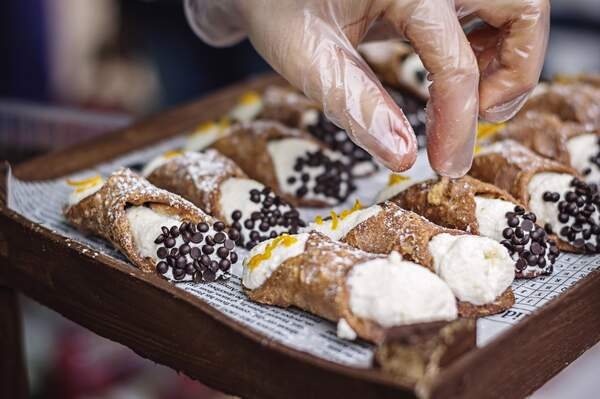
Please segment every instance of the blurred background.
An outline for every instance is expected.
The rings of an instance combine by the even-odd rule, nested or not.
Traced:
[[[270,69],[247,41],[231,48],[214,49],[201,42],[187,25],[180,0],[21,0],[0,2],[0,158],[14,163],[122,127],[143,116],[193,99],[216,89]],[[36,398],[214,398],[224,396],[169,370],[142,359],[129,350],[99,337],[52,312],[23,298],[27,352],[31,393]],[[551,36],[543,76],[549,78],[558,73],[600,72],[600,0],[553,0]],[[585,385],[594,377],[585,371],[599,367],[600,349],[598,345],[574,364],[588,365],[575,370],[572,365],[535,394],[535,398],[556,398],[573,397],[570,390],[576,384],[583,397],[596,397],[599,386]]]

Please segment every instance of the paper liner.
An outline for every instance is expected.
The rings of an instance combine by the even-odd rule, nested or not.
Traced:
[[[326,202],[321,200],[300,198],[284,192],[279,184],[272,159],[269,153],[267,146],[270,141],[288,138],[299,138],[313,142],[324,148],[323,144],[316,140],[308,133],[298,129],[289,128],[277,122],[271,121],[254,121],[237,124],[231,127],[230,134],[216,141],[211,147],[232,160],[251,178],[260,182],[266,186],[272,188],[274,192],[286,201],[294,206],[319,207],[329,206]]]
[[[359,337],[374,342],[381,342],[384,336],[385,329],[373,321],[362,319],[353,315],[350,309],[346,283],[348,274],[355,265],[382,257],[381,255],[371,254],[358,250],[348,245],[333,241],[317,232],[311,232],[305,246],[304,252],[283,262],[259,288],[252,290],[244,289],[249,298],[257,302],[284,307],[294,306],[319,316],[336,322],[344,318]]]
[[[481,153],[475,156],[468,175],[489,183],[507,191],[523,204],[529,204],[529,195],[527,186],[534,175],[539,173],[546,172],[564,173],[579,177],[578,173],[573,169],[560,163],[539,156],[527,148],[512,140],[507,140],[493,144],[493,149],[486,149]],[[583,251],[556,236],[559,249],[571,252],[581,252]]]
[[[523,205],[508,193],[493,185],[481,181],[468,176],[456,179],[452,179],[445,177],[432,179],[412,185],[389,200],[404,209],[412,211],[424,217],[435,224],[448,228],[461,230],[473,234],[480,234],[476,214],[475,195],[508,201],[523,206]]]
[[[520,112],[520,115],[529,111],[534,111],[554,114],[563,121],[575,122],[585,126],[586,130],[594,130],[600,128],[600,89],[586,84],[551,84],[546,91],[529,99],[525,104]]]
[[[126,168],[122,168],[112,174],[101,188],[96,193],[85,198],[78,203],[67,207],[64,211],[65,218],[78,229],[100,236],[108,240],[137,267],[146,272],[155,272],[155,262],[150,258],[141,256],[134,243],[131,230],[125,210],[128,205],[138,206],[147,205],[157,212],[196,223],[205,222],[212,224],[214,220],[188,201],[174,194],[151,185],[148,181]]]
[[[246,175],[234,162],[213,149],[209,149],[201,153],[190,152],[173,158],[153,171],[148,177],[149,181],[156,186],[179,195],[188,200],[208,214],[220,220],[226,220],[220,205],[221,190],[220,185],[229,178],[246,178]]]
[[[435,273],[433,258],[429,251],[429,241],[438,234],[445,233],[456,235],[466,234],[465,232],[441,227],[414,213],[400,208],[396,203],[386,202],[381,205],[384,209],[376,215],[362,222],[355,227],[344,237],[342,241],[354,247],[367,252],[382,254],[388,254],[394,251],[399,252],[404,259],[420,264]],[[479,306],[459,301],[458,305],[459,315],[466,317],[478,317],[500,312],[511,307],[514,303],[514,296],[510,287],[492,303]]]
[[[571,166],[571,161],[567,146],[567,141],[572,138],[584,134],[592,133],[585,126],[579,123],[562,121],[557,116],[552,114],[533,111],[529,111],[510,121],[507,126],[492,137],[492,141],[501,141],[509,139],[517,142],[543,157],[551,159],[569,166]],[[594,133],[600,136],[600,129]]]

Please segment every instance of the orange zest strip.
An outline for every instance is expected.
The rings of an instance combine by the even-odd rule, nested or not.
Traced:
[[[252,271],[261,264],[260,263],[271,258],[273,250],[278,247],[281,246],[289,247],[299,241],[297,238],[286,234],[284,234],[272,240],[265,248],[264,252],[253,256],[248,263],[248,268]]]
[[[402,182],[410,179],[410,177],[398,174],[393,173],[389,175],[388,182],[388,186],[392,186]]]
[[[68,179],[66,180],[68,185],[73,187],[92,186],[96,184],[102,180],[101,175],[97,175],[92,177],[81,180],[76,180]]]

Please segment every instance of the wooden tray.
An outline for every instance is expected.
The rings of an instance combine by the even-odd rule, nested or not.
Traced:
[[[5,178],[0,181],[0,284],[16,289],[80,324],[103,336],[121,343],[143,356],[182,372],[218,390],[248,398],[309,398],[318,397],[369,398],[416,397],[411,387],[401,385],[379,371],[356,369],[335,364],[271,341],[233,321],[207,304],[157,277],[102,256],[93,257],[79,244],[61,237],[27,220],[6,208]],[[560,296],[482,348],[472,351],[441,372],[431,387],[431,398],[520,398],[534,391],[600,339],[600,271],[596,270]],[[249,89],[260,89],[271,83],[281,81],[277,76],[268,75],[225,89],[197,101],[151,117],[126,129],[65,150],[35,159],[14,168],[13,173],[23,180],[38,180],[57,177],[82,169],[189,129],[201,122],[219,117],[234,104],[238,96]]]

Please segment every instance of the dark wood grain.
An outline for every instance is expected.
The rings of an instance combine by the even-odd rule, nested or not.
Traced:
[[[250,398],[298,398],[327,397],[363,398],[414,397],[410,387],[400,385],[387,376],[373,370],[360,370],[342,366],[289,348],[267,339],[228,318],[197,298],[152,275],[145,274],[127,264],[83,251],[84,247],[31,223],[3,206],[0,183],[0,231],[6,236],[6,250],[0,254],[0,280],[103,336],[125,344],[141,355],[171,367],[222,391]],[[472,351],[446,369],[429,389],[435,398],[479,398],[488,397],[519,398],[535,389],[600,339],[600,311],[598,303],[600,292],[600,272],[594,272],[581,281],[566,294],[529,316],[485,347]],[[259,90],[269,83],[281,81],[277,77],[268,76],[218,92],[211,96],[153,117],[124,130],[21,165],[13,171],[18,177],[33,180],[57,177],[95,164],[184,131],[203,121],[221,116],[235,101],[237,96],[250,89]]]
[[[22,332],[20,308],[16,291],[11,288],[7,288],[0,285],[0,398],[26,399],[28,395],[27,374],[25,365],[22,338]],[[0,257],[0,269],[7,269]]]

